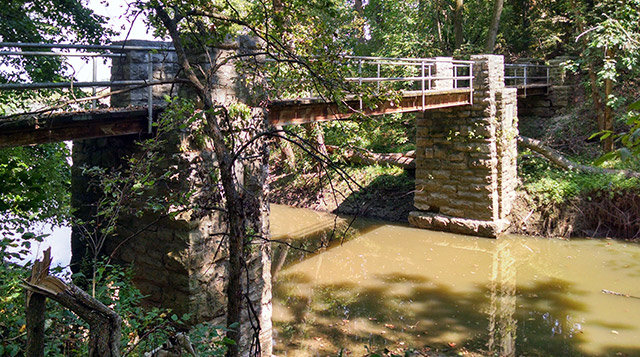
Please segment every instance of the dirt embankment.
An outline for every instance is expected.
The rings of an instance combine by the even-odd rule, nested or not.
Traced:
[[[533,202],[533,198],[524,191],[519,190],[511,216],[512,226],[510,233],[547,237],[607,237],[627,239],[640,239],[640,193],[631,191],[620,192],[614,194],[594,193],[582,196],[560,203],[549,204],[541,206]],[[342,191],[333,191],[329,185],[321,188],[314,184],[315,176],[308,174],[306,180],[310,183],[306,186],[285,185],[286,177],[272,177],[271,202],[297,207],[350,215],[366,217],[398,222],[406,222],[409,212],[413,211],[413,186],[367,187],[362,190],[347,194]]]
[[[544,205],[537,205],[532,202],[533,198],[523,191],[519,192],[512,214],[512,233],[549,237],[557,237],[568,238],[573,236],[582,237],[605,237],[625,239],[640,239],[640,193],[629,190],[614,193],[595,192],[578,196],[560,203],[552,203]]]
[[[360,216],[398,222],[406,222],[409,212],[414,211],[413,200],[414,182],[410,172],[398,176],[382,175],[372,179],[356,173],[350,177],[356,182],[347,183],[343,180],[331,179],[326,175],[320,176],[316,173],[310,173],[299,175],[279,173],[271,175],[269,179],[270,189],[270,201],[274,203],[335,213]]]

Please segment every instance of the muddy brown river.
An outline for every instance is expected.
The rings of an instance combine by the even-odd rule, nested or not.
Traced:
[[[488,355],[513,356],[582,356],[619,355],[640,356],[640,245],[610,240],[564,240],[509,236],[496,240],[414,229],[404,225],[357,219],[346,235],[341,235],[352,220],[307,210],[271,205],[272,238],[287,241],[305,251],[277,247],[274,259],[275,279],[273,313],[275,332],[275,354],[285,356],[350,355],[364,355],[368,350],[418,348],[426,346],[454,355],[464,349]],[[328,248],[314,251],[319,244],[333,238]],[[276,268],[281,257],[285,257],[281,269]]]

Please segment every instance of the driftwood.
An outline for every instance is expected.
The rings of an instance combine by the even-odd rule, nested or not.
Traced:
[[[527,148],[543,156],[559,167],[569,170],[575,170],[588,173],[601,174],[621,174],[629,178],[640,178],[640,173],[629,170],[623,170],[600,168],[576,163],[566,158],[561,154],[555,150],[544,145],[541,141],[523,136],[518,136],[518,144],[523,147]]]
[[[613,291],[605,289],[602,289],[602,293],[618,296],[625,297],[629,298],[640,299],[640,297],[635,296],[618,292]]]
[[[341,149],[345,159],[349,162],[358,164],[371,165],[376,165],[384,164],[409,169],[415,168],[415,151],[410,151],[406,153],[374,153],[362,148],[358,148],[356,149]],[[327,145],[327,152],[332,153],[340,149],[337,146]]]
[[[50,298],[73,312],[90,325],[89,342],[89,356],[112,357],[120,356],[121,324],[122,320],[117,313],[74,285],[65,283],[56,277],[49,275],[49,268],[51,261],[50,248],[45,251],[43,260],[34,262],[31,278],[24,282],[24,288],[28,291],[27,308],[31,306],[33,299],[38,296]],[[33,313],[40,313],[44,320],[44,310],[40,311],[27,311],[27,316]],[[36,347],[27,346],[27,351],[37,351]],[[35,334],[38,326],[33,326]],[[33,343],[39,342],[34,339]]]

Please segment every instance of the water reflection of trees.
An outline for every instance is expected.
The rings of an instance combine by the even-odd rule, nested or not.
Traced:
[[[365,346],[377,349],[405,346],[438,348],[445,353],[456,354],[453,349],[461,347],[486,355],[501,356],[585,356],[579,347],[586,342],[583,336],[567,318],[587,309],[579,297],[585,293],[576,289],[571,282],[559,279],[538,280],[533,285],[521,286],[516,285],[517,261],[523,259],[509,241],[497,242],[490,253],[492,257],[489,284],[477,284],[473,291],[463,293],[452,290],[450,286],[418,275],[404,274],[383,274],[375,276],[377,284],[364,286],[348,282],[336,284],[313,284],[315,277],[308,273],[284,273],[274,288],[275,301],[289,312],[287,319],[273,321],[278,333],[276,351],[280,353],[289,350],[304,350],[309,354],[333,355],[343,347],[363,351]],[[622,349],[612,345],[606,354],[640,355],[640,349]],[[455,348],[442,344],[453,334],[466,337]],[[311,258],[296,255],[296,261]]]

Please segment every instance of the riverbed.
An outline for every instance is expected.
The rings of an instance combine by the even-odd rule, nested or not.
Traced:
[[[482,355],[521,356],[640,355],[640,291],[640,245],[621,241],[580,239],[564,240],[509,236],[494,240],[410,228],[406,225],[336,216],[326,213],[272,204],[271,227],[273,239],[286,241],[304,250],[289,249],[281,269],[277,272],[274,287],[273,319],[275,330],[275,354],[285,356],[346,355],[365,355],[367,351],[421,349],[439,350],[451,356],[463,351],[474,351]],[[277,246],[276,262],[283,249]]]

